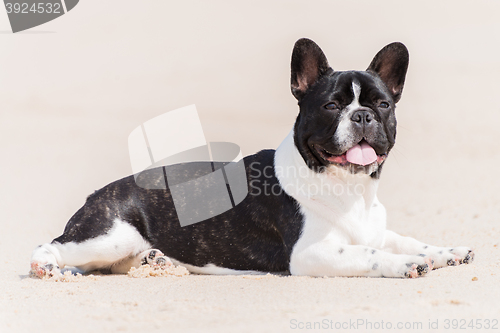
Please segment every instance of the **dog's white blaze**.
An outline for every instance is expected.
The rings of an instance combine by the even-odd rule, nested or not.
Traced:
[[[60,243],[54,242],[49,244],[45,244],[35,249],[32,256],[32,260],[42,264],[49,263],[56,265],[62,268],[68,265],[73,266],[83,271],[87,271],[102,268],[107,268],[124,260],[133,258],[138,254],[152,247],[139,233],[133,226],[119,219],[114,219],[112,228],[105,234],[79,243],[75,242]]]
[[[359,98],[361,91],[361,87],[358,82],[352,81],[352,89],[354,97],[350,104],[346,107],[341,116],[343,118],[340,122],[334,135],[336,141],[340,144],[346,143],[351,141],[352,125],[351,118],[353,111],[361,107],[359,102]]]

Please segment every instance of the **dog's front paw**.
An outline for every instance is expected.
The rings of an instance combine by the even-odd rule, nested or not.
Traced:
[[[434,254],[430,254],[435,258],[435,268],[439,268],[449,266],[456,266],[462,264],[468,264],[472,262],[474,258],[474,251],[467,247],[456,247],[454,248],[438,248]]]
[[[417,256],[409,255],[397,255],[396,260],[394,260],[386,266],[384,271],[382,272],[382,276],[387,277],[411,278],[415,278],[423,276],[429,272],[433,269],[433,261],[430,257],[422,255]]]
[[[34,261],[32,262],[31,263],[31,269],[29,274],[30,276],[31,277],[43,279],[44,278],[49,278],[59,273],[60,273],[59,267],[56,265],[49,263],[42,263]]]
[[[430,257],[424,256],[419,256],[417,260],[411,260],[415,262],[409,262],[405,264],[406,268],[406,269],[403,270],[404,273],[404,277],[409,278],[414,278],[422,276],[426,274],[432,270],[434,261]]]
[[[148,264],[152,266],[169,266],[173,265],[173,264],[170,259],[166,256],[160,251],[155,249],[151,249],[153,250],[148,250],[144,252],[143,253],[144,256],[141,262],[144,266],[144,264]]]

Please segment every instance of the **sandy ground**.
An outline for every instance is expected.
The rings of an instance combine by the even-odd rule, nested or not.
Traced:
[[[363,331],[402,327],[404,331],[451,331],[455,322],[466,331],[477,331],[478,319],[484,325],[500,320],[500,235],[497,167],[500,161],[498,125],[500,118],[498,94],[500,70],[499,5],[498,1],[419,1],[412,5],[398,1],[255,1],[249,2],[201,1],[83,1],[67,15],[24,33],[12,35],[6,14],[0,11],[0,147],[1,151],[0,224],[0,332],[170,331],[175,332],[272,332],[299,331],[320,322],[320,330]],[[389,42],[402,40],[410,50],[411,58],[403,99],[398,106],[398,140],[383,172],[379,197],[388,210],[388,228],[435,245],[467,245],[477,249],[474,264],[435,270],[422,279],[319,278],[274,276],[191,276],[136,279],[118,275],[84,278],[74,283],[53,283],[27,278],[32,248],[61,234],[67,220],[82,204],[89,193],[131,172],[127,148],[127,135],[141,123],[167,111],[196,103],[208,141],[227,141],[239,144],[244,154],[278,146],[293,124],[298,109],[289,89],[289,60],[294,41],[301,37],[311,37],[323,48],[335,70],[365,69],[376,52]]]

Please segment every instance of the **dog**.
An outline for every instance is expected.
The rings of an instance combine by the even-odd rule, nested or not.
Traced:
[[[411,278],[422,276],[436,268],[471,263],[475,253],[468,247],[440,247],[429,245],[386,229],[386,210],[377,198],[376,193],[382,168],[395,143],[396,131],[395,107],[401,97],[409,61],[408,49],[400,42],[389,44],[376,54],[366,71],[333,71],[320,47],[311,40],[303,38],[296,42],[291,57],[291,90],[299,105],[299,113],[292,130],[276,150],[263,150],[244,159],[249,192],[245,199],[232,209],[198,223],[181,227],[169,189],[145,189],[136,185],[133,175],[111,183],[88,197],[85,204],[69,220],[62,235],[34,250],[31,259],[31,274],[36,277],[50,276],[66,266],[73,266],[83,272],[95,270],[123,273],[142,264],[161,265],[182,265],[191,272],[201,274],[246,274],[272,272],[286,272],[292,275],[319,276],[348,276]],[[145,175],[155,182],[158,172]]]

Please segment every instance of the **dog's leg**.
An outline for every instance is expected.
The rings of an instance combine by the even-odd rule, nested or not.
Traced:
[[[327,241],[322,241],[308,246],[297,249],[292,253],[290,264],[290,272],[294,275],[325,276],[352,276],[385,277],[412,278],[424,275],[433,268],[430,258],[414,255],[394,254],[374,249],[366,246],[358,245],[345,245]]]
[[[110,268],[112,272],[121,273],[125,273],[133,266],[137,267],[144,262],[144,256],[147,263],[154,262],[158,264],[163,261],[168,265],[169,261],[159,250],[152,251],[151,246],[139,233],[134,227],[129,224],[118,219],[115,219],[110,229],[102,235],[79,242],[71,241],[62,242],[63,237],[56,238],[52,243],[43,245],[36,248],[33,252],[31,263],[31,274],[38,277],[50,276],[60,269],[66,266],[72,266],[84,272],[106,268]]]
[[[54,275],[55,272],[59,272],[60,268],[58,262],[61,262],[60,255],[57,247],[51,244],[47,243],[39,246],[33,251],[31,259],[31,265],[30,276],[37,277],[41,278],[45,276],[49,277]]]
[[[409,237],[402,236],[392,231],[387,230],[385,234],[385,241],[382,250],[391,252],[397,254],[422,255],[428,256],[434,260],[434,268],[438,268],[448,266],[453,266],[461,264],[467,264],[473,261],[474,257],[474,253],[472,249],[463,246],[457,247],[439,247],[426,244]]]

